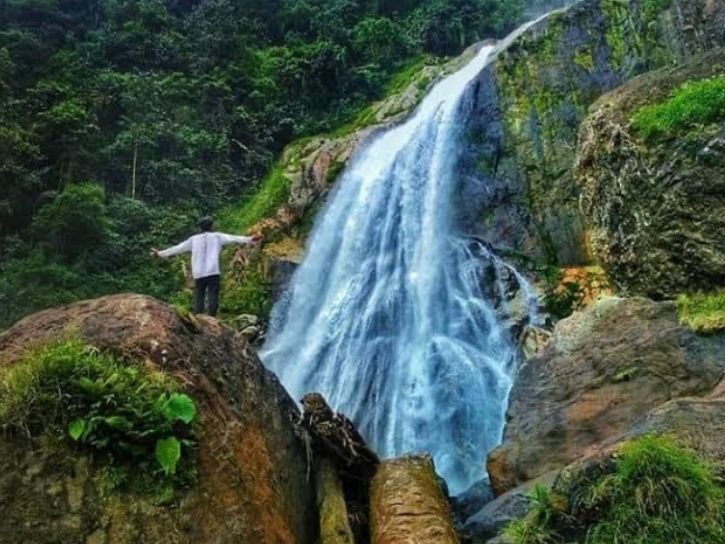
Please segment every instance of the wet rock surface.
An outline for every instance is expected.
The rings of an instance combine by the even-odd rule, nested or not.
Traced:
[[[708,126],[684,131],[673,138],[643,140],[629,122],[639,107],[664,100],[683,83],[707,78],[725,73],[725,49],[720,48],[693,58],[677,68],[669,68],[643,75],[598,100],[582,129],[576,176],[582,191],[581,207],[589,228],[591,248],[621,292],[654,297],[671,297],[683,292],[717,288],[725,283],[725,153],[722,143],[725,133],[725,121],[721,119]]]
[[[679,325],[674,304],[653,302],[645,299],[609,299],[602,300],[591,308],[558,323],[552,338],[539,355],[523,363],[513,390],[503,444],[488,457],[488,469],[494,491],[499,494],[585,456],[599,444],[632,430],[646,414],[674,399],[708,395],[716,388],[725,371],[725,335],[701,337]],[[650,415],[652,429],[666,417]]]
[[[550,474],[519,486],[505,493],[487,504],[481,509],[467,518],[461,530],[462,535],[467,538],[473,544],[484,544],[497,537],[506,526],[512,522],[525,516],[528,512],[532,504],[531,493],[536,485],[550,486],[555,478],[555,474]]]
[[[175,377],[196,403],[200,418],[197,484],[162,505],[150,497],[105,491],[98,471],[90,457],[45,447],[41,437],[0,436],[0,543],[92,542],[96,544],[151,542],[189,543],[194,542],[224,543],[229,542],[312,544],[317,526],[313,484],[307,479],[308,459],[296,407],[274,376],[263,368],[251,346],[215,320],[203,317],[189,320],[161,302],[138,295],[117,295],[46,311],[24,319],[0,337],[0,366],[13,365],[31,348],[74,337],[127,358],[130,362],[168,373]]]

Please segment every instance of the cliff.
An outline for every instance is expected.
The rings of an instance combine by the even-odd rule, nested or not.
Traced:
[[[589,263],[592,259],[589,229],[579,210],[580,187],[573,176],[579,131],[589,107],[601,96],[637,75],[659,67],[681,63],[689,57],[725,43],[725,3],[721,0],[677,0],[657,2],[634,0],[585,0],[568,9],[554,13],[536,24],[499,55],[495,63],[481,76],[478,114],[472,119],[471,137],[476,149],[469,163],[482,178],[488,189],[480,226],[481,235],[494,244],[518,250],[537,260],[545,259],[562,265]]]
[[[725,201],[725,50],[719,48],[694,57],[678,66],[659,70],[639,77],[601,98],[594,106],[582,129],[576,173],[577,183],[581,190],[581,210],[590,233],[589,239],[595,256],[607,270],[621,293],[673,299],[678,293],[717,289],[725,284]]]

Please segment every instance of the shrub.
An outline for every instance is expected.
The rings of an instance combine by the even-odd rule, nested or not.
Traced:
[[[538,485],[534,489],[531,496],[532,505],[529,513],[526,518],[512,522],[506,530],[506,534],[516,543],[537,544],[547,544],[562,541],[555,528],[555,521],[563,515],[562,497],[556,495],[544,486]]]
[[[643,5],[643,12],[645,20],[648,22],[652,21],[654,19],[663,11],[670,8],[672,4],[672,0],[644,0]]]
[[[699,333],[707,334],[725,330],[725,292],[717,293],[689,295],[681,295],[677,301],[679,319],[681,324]]]
[[[718,76],[713,78],[687,82],[672,93],[668,99],[660,103],[646,106],[637,111],[632,119],[633,126],[644,139],[669,138],[674,137],[681,131],[714,122],[725,117],[725,76]]]
[[[575,482],[558,480],[552,491],[537,490],[533,498],[534,505],[527,517],[510,525],[505,531],[515,544],[540,544],[572,542],[591,544],[715,544],[725,542],[725,491],[720,485],[714,470],[692,451],[678,444],[672,438],[648,434],[623,446],[614,461],[610,472],[603,470],[593,478]]]
[[[111,226],[105,204],[105,193],[99,185],[87,183],[68,186],[52,203],[42,208],[34,218],[32,226],[35,237],[44,242],[49,250],[63,259],[72,260],[83,253],[97,248],[109,235]]]
[[[193,481],[194,467],[192,455],[196,440],[192,424],[196,416],[196,408],[191,398],[178,392],[176,383],[163,373],[151,371],[119,359],[76,340],[69,340],[30,353],[15,365],[0,369],[0,428],[13,432],[22,432],[32,437],[45,433],[64,441],[75,443],[83,449],[95,453],[112,468],[116,484],[125,483],[144,489],[171,484],[186,485]]]

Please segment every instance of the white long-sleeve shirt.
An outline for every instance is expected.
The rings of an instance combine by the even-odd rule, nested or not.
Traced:
[[[193,236],[177,245],[159,252],[159,256],[165,258],[184,253],[191,252],[192,268],[192,277],[197,279],[220,274],[220,268],[219,259],[223,246],[231,244],[252,244],[252,238],[244,236],[238,236],[214,232],[206,232]]]

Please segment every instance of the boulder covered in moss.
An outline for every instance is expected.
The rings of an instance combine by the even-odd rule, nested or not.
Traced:
[[[42,392],[43,379],[56,379],[62,403],[46,390],[41,399],[30,398],[34,411],[55,406],[72,407],[79,405],[68,391],[90,390],[97,395],[97,404],[84,405],[100,412],[110,407],[126,415],[92,419],[83,414],[68,429],[76,440],[43,426],[62,419],[63,413],[36,414],[23,433],[15,421],[2,421],[5,430],[0,437],[0,541],[7,544],[31,542],[146,543],[237,542],[306,544],[314,542],[317,525],[313,483],[308,479],[308,459],[296,407],[272,373],[266,371],[249,345],[215,320],[187,315],[151,298],[135,295],[118,295],[74,304],[28,317],[0,336],[0,384],[22,399],[26,386]],[[147,432],[133,432],[133,417],[148,418],[146,413],[123,411],[129,399],[160,383],[179,392],[174,399],[192,399],[180,404],[181,416],[194,421],[192,433],[182,442],[185,479],[165,477],[152,456],[135,467],[120,463],[123,451],[144,451],[127,442],[113,444],[121,436],[133,436],[142,441]],[[34,353],[53,358],[54,351],[41,351],[65,341],[80,342],[97,350],[102,361],[118,361],[119,369],[106,378],[100,366],[91,372],[69,359],[73,372],[32,373]],[[142,386],[126,391],[113,388],[128,372]],[[178,455],[168,440],[156,448],[159,458]],[[94,420],[96,439],[84,441],[83,426]],[[148,471],[150,487],[126,485]],[[99,424],[110,430],[105,438],[98,433]],[[66,388],[65,378],[69,375],[75,382]],[[163,411],[164,395],[155,409]],[[4,414],[23,413],[7,409]]]
[[[720,48],[693,58],[676,68],[668,68],[639,77],[605,96],[597,103],[583,127],[576,176],[582,191],[581,207],[589,228],[592,251],[621,291],[631,294],[671,298],[682,292],[715,289],[725,284],[725,103],[725,49]]]
[[[650,433],[633,439],[627,439],[610,448],[606,453],[573,464],[561,472],[551,486],[537,486],[531,494],[531,508],[525,516],[509,525],[504,531],[509,544],[529,544],[533,542],[610,544],[616,542],[681,543],[720,544],[725,541],[725,489],[718,471],[704,454],[679,437]]]
[[[503,444],[488,457],[488,470],[494,490],[499,494],[551,471],[560,469],[609,439],[613,439],[628,431],[649,412],[673,399],[708,395],[716,388],[725,371],[725,335],[700,336],[679,324],[675,303],[659,303],[644,299],[625,299],[607,298],[590,308],[558,323],[551,340],[539,355],[523,363],[513,389]]]
[[[450,506],[437,477],[432,460],[429,456],[410,456],[382,462],[372,482],[371,495],[371,544],[458,544],[459,540],[454,528]]]

